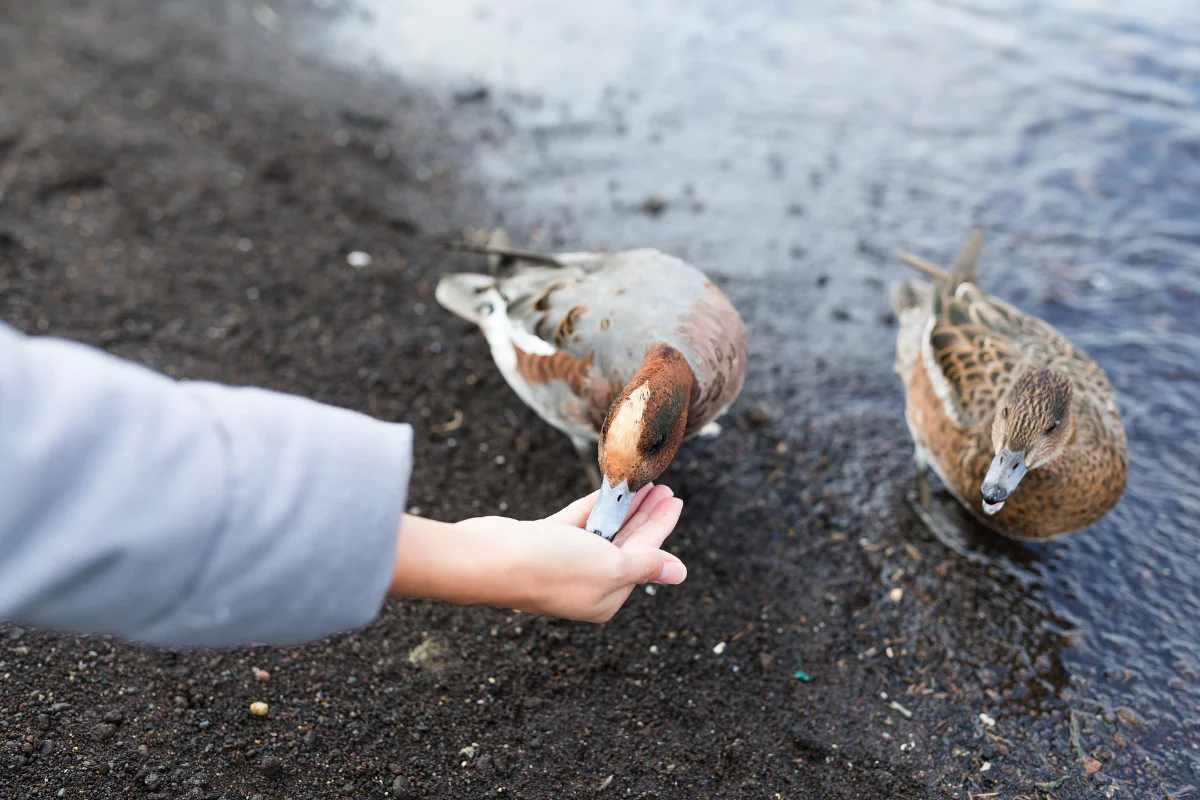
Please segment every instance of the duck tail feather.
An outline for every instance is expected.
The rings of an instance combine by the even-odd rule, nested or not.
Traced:
[[[949,291],[954,292],[961,283],[977,283],[978,263],[983,244],[982,232],[978,229],[973,229],[949,270]]]
[[[929,283],[915,279],[903,279],[892,283],[890,289],[890,299],[893,310],[898,318],[906,311],[928,305],[930,299],[932,287]]]
[[[901,252],[898,257],[902,262],[925,275],[937,281],[946,279],[947,274],[945,270],[929,261],[916,255],[905,252]]]
[[[546,266],[561,267],[562,263],[552,256],[529,251],[520,250],[490,241],[485,244],[479,244],[468,242],[447,242],[444,246],[450,250],[483,254],[489,256],[489,265],[494,271],[509,264],[505,262],[520,261]]]
[[[459,317],[475,324],[481,324],[485,312],[494,300],[494,293],[488,291],[496,288],[495,280],[487,275],[471,273],[459,273],[444,276],[439,282],[435,290],[435,298],[442,307]]]

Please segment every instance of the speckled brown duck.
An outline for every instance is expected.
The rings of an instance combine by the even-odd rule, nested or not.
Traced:
[[[610,540],[623,524],[633,494],[665,471],[683,441],[698,434],[716,435],[716,421],[741,393],[747,362],[747,335],[742,318],[722,291],[692,264],[650,248],[611,253],[566,253],[546,255],[511,250],[502,232],[494,232],[486,245],[460,244],[455,248],[489,254],[493,275],[462,273],[443,277],[435,292],[440,305],[458,316],[478,324],[487,339],[494,360],[512,390],[544,420],[570,437],[600,494],[586,528]]]
[[[892,302],[900,323],[895,363],[906,393],[906,414],[920,470],[931,469],[965,507],[990,528],[1015,539],[1044,540],[1079,531],[1103,517],[1123,495],[1127,474],[1126,438],[1111,385],[1097,363],[1045,322],[983,292],[975,283],[983,236],[974,231],[948,272],[913,256],[902,256],[906,262],[933,277],[933,284],[915,279],[899,281],[892,288]]]

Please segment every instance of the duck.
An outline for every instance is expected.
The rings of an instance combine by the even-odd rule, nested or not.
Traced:
[[[723,291],[695,265],[651,247],[611,252],[567,252],[544,254],[512,249],[504,231],[495,230],[482,241],[450,242],[451,249],[487,255],[490,273],[453,273],[440,278],[434,297],[444,309],[481,329],[496,366],[513,392],[544,421],[570,438],[597,497],[584,528],[611,541],[622,526],[636,492],[665,472],[683,442],[698,436],[719,436],[719,420],[742,391],[748,362],[748,335],[743,319]]]
[[[1011,539],[1033,541],[1053,539],[1083,530],[1104,517],[1119,501],[1127,484],[1128,462],[1126,436],[1114,391],[1106,374],[1092,358],[1045,321],[981,290],[976,279],[983,243],[982,232],[973,230],[948,271],[914,255],[901,253],[901,259],[933,280],[910,278],[893,283],[890,296],[898,323],[895,369],[904,387],[906,420],[914,445],[922,503],[928,501],[928,474],[931,470],[962,506],[987,527]]]

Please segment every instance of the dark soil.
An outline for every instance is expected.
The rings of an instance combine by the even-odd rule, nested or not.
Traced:
[[[1154,784],[1135,748],[1137,719],[1088,717],[1074,747],[1055,653],[1064,640],[1028,588],[954,555],[919,529],[899,494],[911,479],[907,447],[880,456],[864,433],[904,440],[900,418],[828,415],[785,429],[779,418],[862,389],[817,373],[808,398],[746,394],[719,440],[689,444],[665,478],[688,503],[671,547],[690,565],[689,580],[676,590],[637,591],[613,623],[595,626],[421,602],[391,604],[369,629],[297,649],[180,652],[0,627],[0,797],[566,797],[969,797],[1102,797],[1115,772],[1125,784],[1119,797]],[[430,292],[437,275],[456,264],[437,244],[469,227],[503,220],[459,174],[471,144],[451,139],[452,112],[404,87],[336,73],[283,51],[252,21],[229,23],[219,2],[4,0],[0,2],[0,316],[23,330],[82,340],[176,376],[270,387],[417,425],[417,464],[410,500],[422,513],[451,520],[479,513],[547,514],[586,488],[567,440],[538,422],[502,383],[479,337],[436,307]],[[355,270],[345,258],[354,250],[372,254],[372,265]],[[1086,776],[1081,750],[1094,751],[1102,770]],[[254,700],[270,704],[266,717],[248,712]],[[442,430],[461,411],[462,426]]]

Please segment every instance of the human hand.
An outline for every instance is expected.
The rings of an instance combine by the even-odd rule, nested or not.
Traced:
[[[611,543],[582,529],[596,497],[595,493],[540,521],[521,521],[500,517],[479,517],[449,525],[406,515],[400,536],[392,594],[440,599],[462,604],[486,604],[582,621],[605,622],[615,614],[638,583],[679,584],[687,575],[681,560],[659,548],[678,520],[683,505],[666,486],[646,486],[634,497],[628,520]]]

